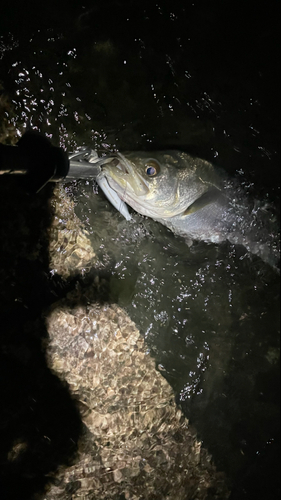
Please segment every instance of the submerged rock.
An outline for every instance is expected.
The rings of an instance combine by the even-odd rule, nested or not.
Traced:
[[[81,438],[76,462],[70,467],[59,470],[43,500],[69,499],[76,500],[112,499],[149,500],[227,499],[229,495],[223,474],[217,471],[208,453],[197,439],[196,433],[175,403],[173,392],[168,383],[156,369],[153,361],[138,330],[125,311],[115,304],[99,303],[94,300],[95,292],[94,288],[83,291],[77,289],[59,302],[53,305],[46,318],[49,337],[47,349],[47,358],[49,366],[60,379],[68,383],[71,394],[78,401],[85,430]]]
[[[96,261],[96,257],[85,229],[79,218],[76,215],[74,210],[75,204],[66,192],[62,184],[58,184],[54,189],[54,193],[51,199],[51,206],[53,214],[53,218],[52,223],[49,229],[49,246],[50,268],[56,273],[65,279],[79,272],[83,273],[91,268]]]

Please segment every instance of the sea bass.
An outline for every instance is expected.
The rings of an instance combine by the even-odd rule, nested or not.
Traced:
[[[250,209],[246,198],[239,187],[229,180],[224,172],[207,161],[193,157],[181,151],[139,152],[119,153],[101,167],[101,172],[97,180],[109,200],[115,197],[114,206],[118,209],[116,202],[116,194],[120,200],[120,206],[125,203],[141,214],[150,217],[166,226],[176,234],[184,237],[189,245],[194,240],[203,240],[207,242],[218,243],[227,240],[235,244],[242,244],[251,252],[258,255],[268,263],[275,265],[278,252],[275,244],[268,240],[268,232],[264,227],[264,221],[268,216],[261,206],[256,205]]]

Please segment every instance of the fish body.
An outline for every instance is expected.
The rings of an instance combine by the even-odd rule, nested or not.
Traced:
[[[235,244],[242,244],[251,252],[260,255],[264,260],[269,261],[276,249],[271,249],[266,239],[266,232],[263,226],[259,224],[259,211],[250,211],[245,196],[241,196],[241,192],[234,183],[231,183],[224,172],[206,160],[193,157],[180,151],[147,152],[130,152],[122,154],[118,154],[101,167],[101,177],[106,179],[108,185],[114,194],[140,214],[150,217],[166,226],[176,234],[184,237],[189,245],[194,240],[203,240],[208,242],[217,243],[227,240]]]

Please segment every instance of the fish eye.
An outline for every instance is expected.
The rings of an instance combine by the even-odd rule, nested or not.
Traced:
[[[145,165],[145,170],[146,174],[150,177],[156,176],[160,171],[160,167],[159,163],[155,160],[151,159]]]

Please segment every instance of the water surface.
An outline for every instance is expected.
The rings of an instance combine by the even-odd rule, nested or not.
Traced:
[[[268,202],[275,214],[279,201],[279,141],[278,120],[276,32],[274,8],[265,10],[252,1],[225,6],[223,2],[214,7],[203,1],[183,3],[170,1],[154,3],[100,2],[70,9],[63,4],[64,23],[59,20],[60,9],[54,5],[43,22],[41,18],[25,32],[16,23],[0,39],[1,79],[13,102],[5,117],[15,129],[15,139],[29,127],[35,128],[68,151],[86,145],[103,151],[178,148],[205,158],[220,166],[243,183],[249,195]],[[85,224],[100,262],[98,272],[110,275],[110,299],[124,307],[140,329],[159,369],[171,384],[185,413],[196,427],[203,442],[210,450],[218,467],[226,471],[232,483],[232,499],[275,498],[278,490],[278,426],[279,402],[277,378],[279,367],[279,277],[273,269],[241,248],[236,248],[226,243],[220,246],[196,243],[191,247],[158,223],[134,213],[133,221],[128,223],[108,203],[92,182],[65,183],[66,192],[75,200],[77,213]]]

